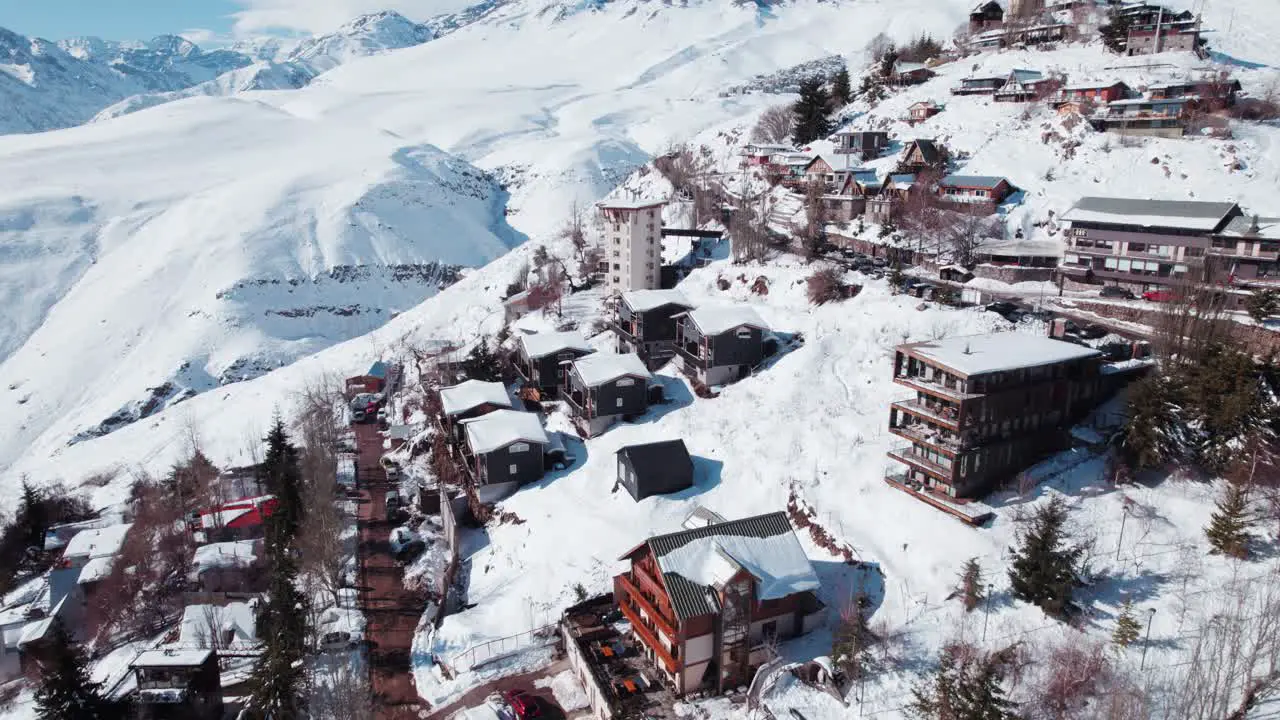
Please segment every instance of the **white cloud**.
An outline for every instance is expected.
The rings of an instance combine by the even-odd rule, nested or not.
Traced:
[[[231,44],[235,39],[224,33],[219,33],[210,29],[204,28],[191,28],[179,32],[178,35],[204,49],[224,47]]]
[[[394,10],[415,21],[421,21],[439,14],[459,10],[471,4],[475,0],[236,0],[244,9],[234,13],[236,35],[241,37],[266,33],[289,32],[321,33],[331,31],[346,22],[360,15],[386,10]]]

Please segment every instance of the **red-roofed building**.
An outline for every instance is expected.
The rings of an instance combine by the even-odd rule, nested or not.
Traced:
[[[278,506],[278,499],[271,494],[258,497],[246,498],[227,503],[218,507],[201,511],[193,524],[192,531],[201,534],[206,542],[224,542],[262,538],[265,534],[265,522],[274,512]]]

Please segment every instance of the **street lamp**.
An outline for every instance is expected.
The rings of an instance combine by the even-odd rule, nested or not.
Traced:
[[[1156,608],[1149,608],[1148,624],[1144,640],[1143,651],[1140,662],[1140,672],[1145,668],[1145,659],[1149,645],[1149,641],[1152,621],[1156,612]]]
[[[988,584],[986,588],[986,595],[984,599],[984,619],[982,641],[985,645],[989,615],[990,600],[994,585]]]

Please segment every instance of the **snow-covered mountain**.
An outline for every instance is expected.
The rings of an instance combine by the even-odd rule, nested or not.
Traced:
[[[330,33],[293,41],[274,39],[239,42],[230,48],[205,51],[184,38],[166,34],[145,42],[118,42],[82,36],[53,43],[25,37],[0,28],[0,134],[38,132],[114,117],[186,97],[228,95],[255,90],[299,89],[316,76],[352,59],[427,42],[433,37],[432,31],[390,10],[361,16]]]

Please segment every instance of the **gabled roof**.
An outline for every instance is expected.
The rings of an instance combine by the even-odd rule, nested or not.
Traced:
[[[132,525],[130,522],[106,527],[82,531],[73,537],[67,544],[63,552],[64,557],[85,557],[90,558],[108,556],[118,554]]]
[[[909,62],[898,60],[894,64],[891,72],[898,74],[916,72],[929,69],[927,65],[923,63]]]
[[[921,100],[923,101],[918,101],[909,106],[909,108],[915,108],[919,106],[934,107],[941,107],[939,104],[932,100]]]
[[[1234,202],[1176,201],[1119,198],[1083,197],[1061,217],[1069,222],[1085,222],[1167,228],[1177,228],[1207,232],[1217,230],[1238,207]]]
[[[549,440],[540,420],[536,414],[506,409],[501,409],[480,417],[463,421],[469,446],[474,454],[485,454],[521,441],[543,445],[547,445]]]
[[[617,451],[618,455],[626,457],[640,482],[653,478],[660,478],[671,474],[677,470],[691,466],[692,460],[683,440],[675,439],[649,443],[625,446]]]
[[[209,649],[194,649],[158,648],[141,653],[129,666],[146,668],[159,667],[198,667],[204,664],[209,658],[213,651]]]
[[[928,139],[914,139],[904,149],[904,157],[910,154],[912,148],[918,148],[925,163],[933,164],[940,161],[941,157],[939,149],[934,140]]]
[[[440,395],[442,409],[446,417],[466,412],[486,404],[509,408],[513,405],[504,385],[498,382],[491,382],[469,379],[457,385],[441,388]]]
[[[262,550],[262,542],[258,540],[239,540],[234,541],[206,544],[195,549],[192,562],[196,574],[211,570],[230,568],[237,569],[251,568],[257,565],[260,551]]]
[[[388,371],[388,365],[382,361],[375,361],[370,367],[366,374],[366,375],[370,377],[385,378]]]
[[[889,176],[888,181],[889,185],[895,189],[909,189],[914,185],[916,177],[915,174],[898,174]]]
[[[684,315],[705,335],[718,335],[744,325],[768,331],[769,327],[750,305],[732,305],[704,306],[688,312]]]
[[[1112,80],[1108,81],[1098,81],[1073,83],[1062,87],[1062,91],[1073,91],[1097,89],[1105,89],[1117,86],[1123,86],[1128,87],[1128,85],[1122,81],[1118,80]]]
[[[820,583],[784,512],[775,512],[759,516],[704,526],[650,538],[646,543],[659,566],[675,612],[681,620],[717,612],[718,603],[713,588],[721,586],[739,572],[745,571],[757,580],[757,600],[780,599],[796,593],[817,591]]]
[[[519,342],[524,353],[529,359],[539,359],[563,351],[570,350],[585,353],[589,353],[595,351],[578,331],[567,331],[565,332],[548,332],[520,336]]]
[[[642,289],[625,292],[621,296],[622,301],[634,312],[645,312],[669,305],[674,305],[686,308],[694,307],[678,289]]]
[[[1251,215],[1244,215],[1232,219],[1220,232],[1221,235],[1253,240],[1280,240],[1280,218]]]
[[[850,129],[848,130],[843,130],[835,133],[835,136],[850,136],[873,135],[881,135],[888,136],[888,131],[862,130],[854,130]]]
[[[595,387],[628,376],[646,380],[651,379],[652,375],[637,355],[633,353],[615,354],[596,353],[575,360],[572,365],[573,369],[588,387]]]
[[[1003,7],[995,0],[986,0],[986,1],[977,3],[972,9],[970,13],[977,13],[986,11],[989,7],[993,5],[998,9],[1003,11]]]
[[[597,207],[604,210],[635,210],[653,208],[663,206],[668,202],[664,199],[614,199],[610,200],[604,200],[597,203]]]
[[[1045,78],[1040,71],[1021,69],[1013,69],[1008,77],[1012,80],[1022,83],[1030,83],[1037,82]]]
[[[953,174],[943,177],[939,182],[939,186],[946,186],[972,188],[994,189],[1001,183],[1008,183],[1007,179],[1003,177],[993,176],[974,176]]]
[[[835,166],[829,161],[828,161],[819,155],[811,158],[805,165],[805,169],[806,171],[815,164],[820,161],[826,164],[830,167],[834,168]]]

